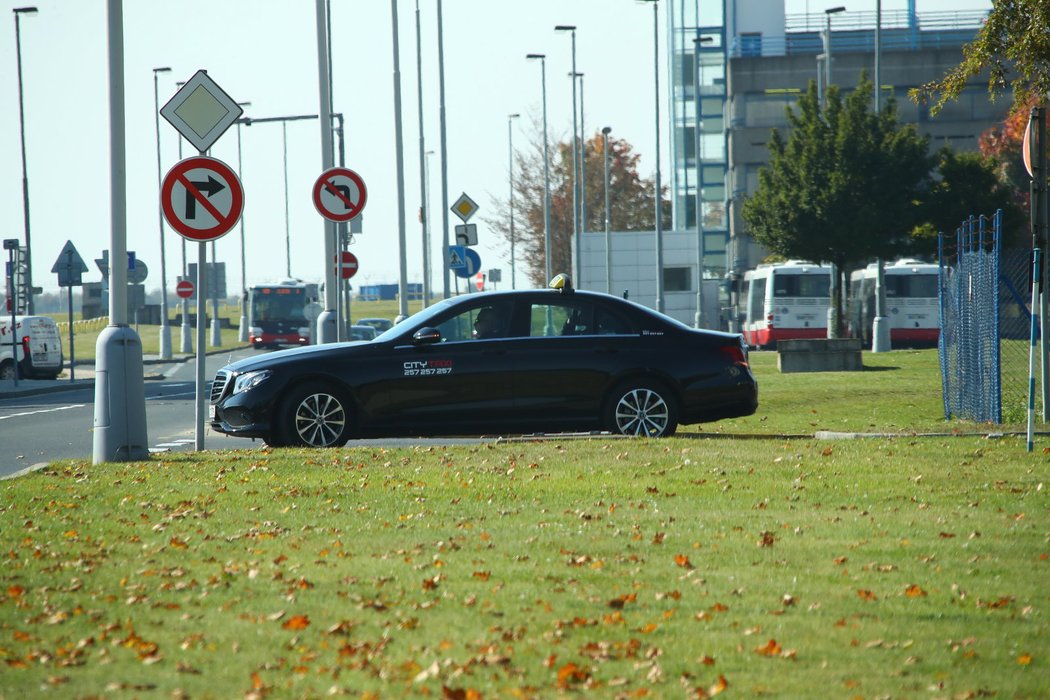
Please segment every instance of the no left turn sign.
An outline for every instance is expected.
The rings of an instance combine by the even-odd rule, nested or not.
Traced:
[[[213,241],[223,236],[236,224],[243,210],[244,196],[240,181],[231,168],[221,161],[205,156],[196,156],[179,161],[164,178],[161,191],[161,202],[165,217],[174,230],[186,239],[201,242]]]
[[[367,197],[364,181],[356,172],[345,168],[335,167],[323,172],[314,185],[312,198],[317,211],[326,219],[337,222],[345,222],[357,217],[363,210]]]

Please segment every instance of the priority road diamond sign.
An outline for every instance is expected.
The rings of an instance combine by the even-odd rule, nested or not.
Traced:
[[[208,150],[221,136],[243,113],[243,109],[209,77],[205,70],[198,70],[159,112],[184,137],[202,153]]]
[[[451,207],[451,211],[457,215],[465,224],[477,211],[479,206],[464,192]]]

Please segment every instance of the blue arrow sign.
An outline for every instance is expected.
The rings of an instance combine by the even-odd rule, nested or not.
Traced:
[[[463,246],[449,246],[449,267],[459,278],[469,278],[476,274],[481,268],[481,259],[479,254],[471,248]],[[454,268],[453,264],[457,264]]]

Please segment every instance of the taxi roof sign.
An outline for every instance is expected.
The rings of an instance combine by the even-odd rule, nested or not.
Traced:
[[[185,138],[202,153],[208,150],[243,113],[243,109],[202,70],[198,70],[167,103],[159,113]]]

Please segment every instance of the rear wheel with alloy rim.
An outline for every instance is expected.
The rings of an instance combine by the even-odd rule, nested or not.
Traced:
[[[351,424],[351,404],[342,392],[320,383],[310,383],[293,388],[284,400],[279,416],[277,429],[278,443],[291,446],[324,447],[340,447],[349,440]]]
[[[606,428],[614,433],[632,436],[664,437],[673,435],[677,427],[678,417],[676,402],[670,391],[660,383],[649,381],[639,380],[620,384],[611,393],[606,409],[605,424]]]

